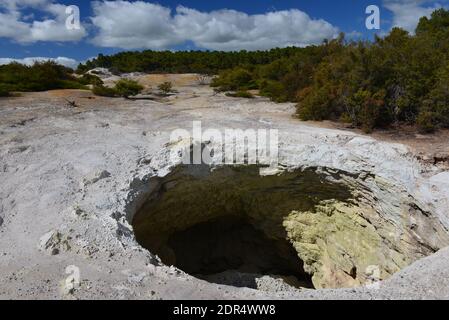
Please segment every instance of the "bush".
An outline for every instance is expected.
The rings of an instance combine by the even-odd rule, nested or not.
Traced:
[[[142,86],[136,81],[128,79],[120,79],[116,84],[114,88],[115,92],[120,96],[127,98],[131,96],[134,96],[138,94],[143,90],[143,86]]]
[[[419,114],[416,120],[417,125],[420,132],[423,133],[433,133],[436,129],[434,122],[435,117],[434,113],[428,111],[424,111]]]
[[[279,102],[286,102],[289,100],[288,99],[284,85],[280,82],[276,81],[263,81],[260,86],[260,94],[263,96],[269,97],[272,101]]]
[[[46,62],[38,62],[31,66],[28,66],[17,63],[13,63],[0,66],[0,85],[2,92],[23,91],[41,91],[57,89],[84,89],[83,84],[73,76],[73,70],[69,68],[59,65],[51,61]]]
[[[0,85],[0,97],[6,97],[10,96],[10,93],[6,86],[2,85]]]
[[[95,95],[109,97],[123,97],[127,98],[131,96],[134,96],[138,94],[143,90],[143,86],[142,86],[137,82],[133,80],[126,79],[122,79],[117,82],[113,88],[107,87],[102,84],[98,85],[94,85],[92,91]]]
[[[90,85],[99,86],[104,84],[104,83],[98,76],[90,74],[85,74],[77,80],[82,84],[85,85]]]
[[[217,88],[221,91],[243,91],[257,88],[253,79],[252,73],[247,70],[240,67],[238,68],[221,72],[219,76],[213,79],[211,86]]]
[[[329,118],[329,114],[331,113],[332,105],[332,100],[331,95],[327,87],[323,87],[315,90],[315,89],[309,87],[302,90],[301,91],[298,96],[299,100],[297,107],[297,113],[300,119],[307,121],[310,120],[316,120],[321,121]]]
[[[92,90],[93,94],[100,96],[109,97],[114,97],[118,96],[118,94],[114,88],[105,87],[104,85],[95,85]]]
[[[164,82],[158,86],[158,89],[163,93],[167,95],[168,94],[173,91],[173,86],[171,82]]]
[[[71,80],[63,80],[60,82],[59,89],[74,89],[87,90],[88,88],[84,85],[80,83],[75,79]]]
[[[361,127],[365,133],[371,133],[374,128],[377,125],[380,118],[382,108],[384,107],[384,101],[385,93],[384,91],[380,91],[374,94],[367,90],[362,90],[360,89],[354,94],[348,97],[345,102],[347,112],[346,113],[351,120],[353,125]]]
[[[423,102],[422,106],[422,110],[428,111],[434,113],[434,121],[438,122],[442,127],[449,128],[449,64],[438,72],[437,82],[426,98]]]
[[[247,91],[238,91],[234,93],[226,93],[226,96],[240,98],[245,98],[250,99],[254,98],[254,95]]]

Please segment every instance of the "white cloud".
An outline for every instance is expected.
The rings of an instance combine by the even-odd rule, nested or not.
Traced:
[[[78,66],[79,62],[73,59],[65,57],[50,58],[44,57],[28,57],[26,58],[21,59],[9,58],[0,58],[0,65],[8,64],[12,62],[17,62],[26,65],[32,65],[36,62],[53,61],[64,66],[72,68],[76,68]]]
[[[75,41],[79,41],[88,34],[83,26],[78,30],[70,30],[66,28],[66,22],[67,16],[65,12],[67,6],[55,3],[50,0],[0,0],[0,38],[8,38],[20,43],[32,43],[40,41],[56,41],[60,42]],[[23,15],[22,12],[26,9],[30,9],[37,12],[42,12],[51,17],[40,20],[30,21],[30,15]]]
[[[312,19],[305,13],[296,9],[281,11],[269,12],[265,14],[249,15],[245,13],[226,9],[209,12],[201,12],[197,10],[179,6],[174,13],[168,8],[155,4],[139,1],[134,2],[124,1],[98,1],[93,4],[94,14],[91,21],[98,31],[92,42],[97,45],[105,47],[118,47],[128,49],[146,48],[155,49],[166,49],[190,41],[203,48],[218,50],[233,50],[244,49],[251,50],[290,46],[303,46],[319,43],[325,39],[334,37],[338,32],[337,28],[325,21]]]
[[[384,6],[393,13],[393,20],[392,27],[400,27],[412,33],[414,33],[415,30],[420,18],[424,16],[429,17],[434,10],[441,8],[441,4],[435,3],[435,1],[423,0],[384,0]],[[442,0],[444,2],[448,0]]]
[[[99,29],[99,34],[93,39],[93,43],[105,47],[137,48],[165,48],[181,41],[177,36],[173,27],[169,9],[158,5],[140,1],[131,3],[126,1],[109,1],[105,2],[93,2],[94,15],[91,22]]]
[[[41,6],[46,5],[52,1],[49,0],[0,0],[0,7],[3,7],[9,10],[18,10],[21,8],[26,7],[30,7],[35,8]]]

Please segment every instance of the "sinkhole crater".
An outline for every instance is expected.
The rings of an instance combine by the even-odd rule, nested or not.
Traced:
[[[416,260],[432,253],[449,244],[449,238],[446,231],[439,221],[415,202],[411,196],[388,181],[367,173],[353,174],[328,168],[305,168],[285,171],[271,175],[261,175],[259,166],[228,166],[212,167],[205,165],[178,165],[167,176],[150,178],[150,191],[131,220],[137,241],[151,252],[158,255],[164,264],[173,265],[193,276],[214,283],[259,289],[261,285],[260,279],[268,278],[296,288],[330,288],[353,287],[385,279]]]

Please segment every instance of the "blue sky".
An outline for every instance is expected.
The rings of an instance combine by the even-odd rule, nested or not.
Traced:
[[[374,33],[384,34],[394,26],[400,26],[412,32],[420,16],[429,15],[435,8],[448,6],[448,0],[433,1],[421,0],[264,0],[251,1],[217,0],[211,1],[189,0],[125,1],[25,0],[0,0],[0,63],[5,63],[13,59],[26,59],[21,62],[31,62],[34,57],[57,58],[64,64],[71,65],[102,53],[109,54],[125,50],[156,49],[184,50],[189,49],[230,50],[248,49],[252,50],[293,45],[304,46],[321,42],[325,38],[331,38],[342,31],[350,37],[371,39]],[[368,5],[377,5],[381,11],[381,30],[368,31],[365,26],[366,15],[365,10]],[[81,28],[77,30],[69,30],[64,26],[67,15],[65,11],[67,5],[76,5],[80,8]]]

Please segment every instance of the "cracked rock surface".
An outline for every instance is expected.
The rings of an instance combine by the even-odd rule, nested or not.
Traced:
[[[316,127],[292,118],[293,104],[273,104],[264,98],[248,100],[215,95],[207,86],[184,85],[178,88],[179,94],[162,102],[146,100],[129,101],[124,99],[92,98],[89,92],[73,90],[26,94],[18,98],[0,99],[0,298],[39,299],[238,299],[334,299],[449,298],[449,255],[447,231],[449,224],[449,171],[419,162],[415,154],[404,145],[388,143],[350,132]],[[359,199],[356,207],[346,200],[327,198],[310,208],[292,210],[282,224],[302,259],[309,262],[309,272],[319,276],[314,283],[317,288],[329,288],[340,285],[362,285],[355,288],[318,290],[287,288],[272,278],[258,280],[258,290],[216,284],[195,278],[172,266],[165,265],[155,254],[143,248],[136,240],[132,224],[133,218],[159,186],[154,181],[168,177],[178,164],[170,158],[169,134],[180,127],[191,131],[192,121],[202,121],[203,128],[274,128],[280,131],[280,161],[283,171],[320,169],[330,182],[337,180],[350,187],[350,199]],[[375,243],[388,243],[397,250],[394,258],[389,251],[383,252],[382,282],[367,286],[370,274],[364,269],[375,263],[369,250]],[[67,291],[66,284],[72,270],[79,270],[80,284]],[[64,97],[79,101],[80,108],[67,108]],[[370,241],[355,243],[348,229]],[[341,225],[343,230],[326,229],[327,238],[320,229],[322,225],[334,226]],[[367,249],[359,255],[353,255],[360,243],[365,243]],[[359,266],[364,273],[354,277],[353,266]],[[363,224],[370,231],[369,236],[361,231]]]

